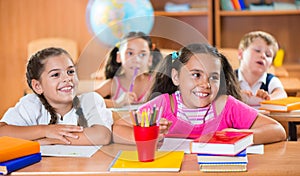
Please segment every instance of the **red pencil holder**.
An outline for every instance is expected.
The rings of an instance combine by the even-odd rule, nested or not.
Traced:
[[[154,161],[155,157],[155,154],[157,143],[159,132],[159,126],[158,126],[154,125],[156,126],[144,127],[138,126],[134,126],[134,135],[136,143],[137,148],[138,156],[139,161],[144,162],[149,162]]]

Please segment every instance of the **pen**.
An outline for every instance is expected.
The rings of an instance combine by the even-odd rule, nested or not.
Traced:
[[[134,73],[131,84],[130,85],[129,92],[132,92],[133,90],[134,82],[138,72],[138,68],[136,67],[134,71]]]

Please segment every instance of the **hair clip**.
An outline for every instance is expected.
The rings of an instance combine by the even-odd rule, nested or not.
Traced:
[[[117,42],[115,45],[115,47],[119,48],[120,46],[120,42]]]
[[[174,60],[178,58],[178,55],[176,51],[175,50],[172,54],[172,60]]]

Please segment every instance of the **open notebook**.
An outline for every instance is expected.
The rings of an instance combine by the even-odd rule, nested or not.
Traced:
[[[100,146],[81,146],[63,145],[45,145],[40,147],[41,152],[42,156],[49,156],[68,157],[90,157],[95,153],[102,147]]]

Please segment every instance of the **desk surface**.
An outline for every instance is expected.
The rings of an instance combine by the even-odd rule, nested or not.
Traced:
[[[284,88],[288,95],[296,96],[299,95],[300,91],[300,80],[298,78],[290,77],[282,77],[280,78],[279,78],[282,83]]]
[[[134,146],[121,145],[117,144],[112,144],[101,148],[97,153],[90,158],[70,158],[48,157],[43,157],[42,161],[40,162],[22,169],[11,174],[13,175],[81,175],[123,175],[126,173],[120,172],[108,172],[109,166],[117,152],[121,149],[124,150],[135,150]],[[287,141],[265,145],[264,154],[262,155],[248,155],[249,162],[247,167],[248,171],[247,172],[227,173],[213,173],[217,175],[264,175],[262,176],[271,175],[300,175],[300,169],[299,165],[300,161],[300,142],[285,142]],[[196,155],[192,154],[186,154],[180,172],[162,172],[158,175],[207,175],[210,173],[204,173],[200,171],[197,162]],[[157,172],[146,172],[142,175],[157,175]],[[141,173],[128,172],[126,175],[141,175]]]

